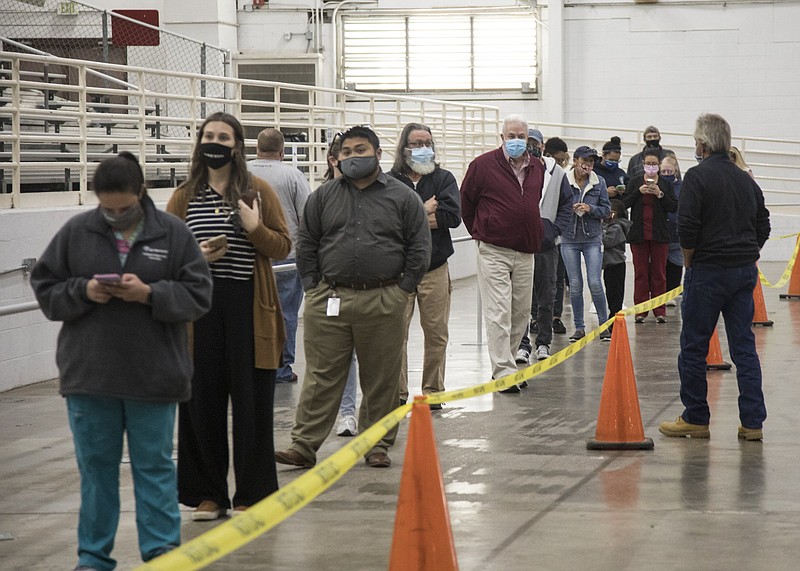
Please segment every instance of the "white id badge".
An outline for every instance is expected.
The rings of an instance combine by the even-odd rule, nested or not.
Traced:
[[[327,305],[327,316],[338,316],[339,314],[340,302],[340,298],[336,297],[329,297]]]

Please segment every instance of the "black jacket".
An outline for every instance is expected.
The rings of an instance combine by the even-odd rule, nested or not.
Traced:
[[[657,186],[665,195],[660,199],[653,196],[652,206],[653,210],[653,233],[652,240],[658,242],[670,242],[670,233],[667,213],[676,211],[677,205],[672,183],[659,176]],[[644,177],[640,175],[631,179],[626,187],[626,191],[622,197],[622,201],[626,207],[631,209],[630,217],[632,225],[628,233],[628,242],[633,244],[644,242],[644,197],[639,190],[644,182]]]
[[[420,197],[423,203],[435,196],[438,204],[435,215],[438,229],[431,229],[431,257],[428,271],[431,271],[443,265],[454,252],[450,229],[458,227],[461,223],[460,212],[460,195],[458,186],[454,176],[448,171],[437,166],[433,172],[423,176],[416,185],[405,174],[394,169],[390,172],[391,176],[415,190]]]
[[[765,207],[763,194],[757,183],[724,154],[716,154],[710,156],[687,172],[682,186],[678,218],[678,234],[682,248],[695,250],[691,263],[709,263],[729,267],[748,265],[758,260],[760,251],[770,234],[769,210]]]

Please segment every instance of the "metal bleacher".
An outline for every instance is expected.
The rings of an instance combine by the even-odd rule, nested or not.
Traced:
[[[431,126],[439,146],[438,153],[441,162],[460,176],[472,158],[495,145],[499,120],[497,108],[419,98],[373,94],[272,82],[266,82],[86,61],[36,54],[0,51],[0,208],[91,203],[87,183],[100,159],[126,149],[141,159],[150,188],[172,188],[186,176],[196,131],[206,116],[222,110],[238,116],[249,133],[268,126],[303,135],[288,143],[298,167],[307,174],[314,188],[321,180],[327,166],[325,158],[330,137],[346,125],[369,124],[379,133],[388,158],[404,123],[420,120]],[[268,86],[275,94],[271,100],[245,99],[242,94],[246,85]],[[254,151],[255,139],[247,140],[249,150]],[[299,92],[306,103],[286,102],[297,101]]]

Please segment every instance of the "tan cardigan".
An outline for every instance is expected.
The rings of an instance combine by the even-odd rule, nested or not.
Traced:
[[[291,248],[291,241],[282,208],[277,195],[267,183],[256,177],[251,176],[250,187],[259,193],[261,200],[261,224],[252,232],[245,235],[255,248],[253,318],[254,316],[254,345],[255,367],[261,369],[275,369],[280,366],[283,347],[286,335],[277,289],[270,258],[279,260],[286,258]],[[190,198],[185,184],[177,188],[167,204],[166,211],[185,221]]]

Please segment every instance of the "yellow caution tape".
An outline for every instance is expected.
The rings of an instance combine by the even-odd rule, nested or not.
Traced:
[[[393,428],[411,411],[414,404],[410,402],[395,409],[329,457],[273,494],[236,516],[171,551],[136,568],[135,571],[193,571],[207,566],[260,536],[286,519],[309,503],[336,482],[359,461]],[[615,315],[581,339],[549,357],[515,373],[486,383],[458,390],[429,394],[422,402],[429,404],[437,404],[465,399],[496,392],[537,376],[551,369],[580,351],[593,341],[615,321]],[[674,290],[618,313],[629,315],[649,311],[673,299],[682,292],[684,287],[680,286]]]
[[[192,540],[165,554],[137,568],[137,570],[186,571],[201,569],[251,541],[283,521],[306,505],[337,481],[360,460],[396,425],[411,411],[412,402],[395,409],[328,458],[268,497],[254,505],[240,515],[234,517]]]
[[[795,236],[799,236],[792,254],[784,271],[780,278],[775,284],[771,284],[759,268],[759,276],[762,285],[769,288],[781,288],[790,281],[800,246],[800,233],[796,233],[783,236],[780,237],[781,239]]]

